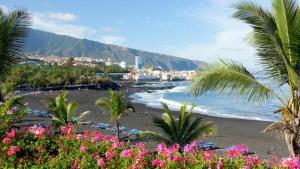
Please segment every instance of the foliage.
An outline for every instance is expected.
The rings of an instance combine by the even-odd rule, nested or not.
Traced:
[[[83,117],[90,112],[87,112],[89,111],[81,113],[79,116],[74,116],[75,112],[76,112],[77,104],[75,101],[73,101],[69,103],[66,102],[68,93],[66,92],[62,92],[55,98],[48,98],[44,101],[46,102],[48,107],[47,112],[50,112],[48,113],[52,114],[52,123],[54,127],[58,127],[67,125],[70,122],[74,124],[76,123]]]
[[[122,93],[120,94],[115,92],[111,89],[109,89],[109,97],[105,98],[101,98],[97,100],[95,104],[107,110],[110,114],[111,121],[115,122],[115,124],[117,128],[117,138],[120,139],[120,133],[119,129],[120,125],[120,120],[123,114],[129,111],[136,111],[131,103],[126,101],[125,99],[125,95]]]
[[[67,66],[68,63],[61,65],[50,65],[41,63],[36,65],[32,64],[19,64],[12,67],[8,74],[7,78],[2,82],[5,86],[6,91],[11,91],[18,87],[31,87],[35,89],[48,87],[52,87],[68,85],[95,84],[99,84],[104,79],[96,77],[96,73],[105,71],[104,68],[100,66],[93,67],[87,66],[75,66],[71,65]],[[109,72],[120,71],[120,68],[109,67]]]
[[[6,96],[3,100],[3,102],[0,101],[0,139],[7,131],[11,130],[10,129],[15,123],[20,121],[27,113],[27,108],[21,103],[22,99],[22,97]]]
[[[51,126],[44,127],[40,126],[33,126],[21,131],[14,129],[5,134],[5,138],[0,142],[0,167],[3,168],[113,168],[132,168],[136,169],[165,168],[173,169],[178,168],[214,168],[219,169],[240,168],[273,169],[286,168],[295,169],[299,168],[300,162],[298,157],[285,158],[279,161],[275,159],[263,160],[256,155],[243,155],[248,152],[248,148],[244,145],[237,145],[236,148],[224,151],[216,150],[210,150],[206,151],[198,148],[199,141],[195,141],[183,147],[177,144],[170,146],[163,144],[157,144],[156,153],[151,153],[143,143],[137,143],[129,146],[123,142],[119,142],[117,138],[110,136],[104,135],[96,131],[91,133],[86,131],[82,134],[75,134],[74,126],[70,123],[66,126],[61,127],[61,135],[54,135]]]
[[[28,14],[28,13],[23,10],[13,10],[9,13],[5,13],[1,8],[0,10],[0,73],[1,77],[4,73],[7,73],[11,65],[17,63],[17,62],[22,56],[22,48],[24,45],[26,35],[28,27],[30,24],[30,18]]]
[[[189,112],[185,112],[187,107],[186,103],[181,106],[179,118],[177,119],[174,117],[166,104],[162,103],[164,109],[164,113],[163,113],[161,118],[154,117],[153,121],[155,126],[159,127],[163,131],[163,135],[153,132],[149,132],[149,131],[142,133],[142,136],[159,141],[161,141],[169,145],[178,144],[183,146],[204,135],[210,135],[215,134],[216,130],[212,122],[207,122],[203,123],[202,118],[198,117],[193,120],[192,117],[193,106],[191,107]]]
[[[272,86],[272,88],[261,83],[243,66],[234,62],[227,62],[221,61],[221,63],[207,66],[205,70],[200,73],[193,83],[192,88],[193,95],[198,95],[210,91],[217,91],[221,93],[233,93],[245,97],[250,101],[259,102],[268,100],[275,97],[283,106],[276,112],[281,114],[281,121],[274,123],[268,127],[265,131],[278,130],[284,132],[285,138],[291,155],[300,155],[300,135],[299,131],[300,123],[299,115],[300,111],[300,100],[299,96],[300,82],[299,74],[300,70],[300,9],[295,0],[273,0],[272,11],[263,8],[251,2],[241,2],[233,6],[236,10],[233,16],[249,24],[254,29],[250,35],[250,42],[256,50],[259,57],[261,65]],[[279,92],[282,85],[288,85],[290,90],[290,94],[289,98]],[[274,89],[279,88],[278,91]]]

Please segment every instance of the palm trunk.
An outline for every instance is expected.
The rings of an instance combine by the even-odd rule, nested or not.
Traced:
[[[117,134],[117,138],[119,142],[120,140],[120,129],[119,131],[120,123],[118,122],[116,122]]]
[[[4,99],[3,95],[2,94],[1,87],[0,90],[0,101],[1,103]]]
[[[0,101],[1,103],[4,99],[4,97],[2,93],[2,87],[0,83]]]
[[[291,156],[300,156],[300,146],[298,136],[297,138],[296,134],[289,132],[285,131],[284,133],[286,144],[287,142],[287,146]]]

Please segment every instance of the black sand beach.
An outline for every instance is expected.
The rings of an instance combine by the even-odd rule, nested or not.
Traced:
[[[217,146],[224,147],[237,144],[245,144],[249,146],[250,150],[258,154],[263,158],[268,158],[273,153],[277,154],[280,157],[288,156],[288,152],[284,140],[275,134],[264,134],[260,132],[271,123],[267,122],[249,120],[222,118],[198,114],[195,113],[194,116],[201,116],[206,121],[213,121],[217,127],[217,136],[206,138],[205,139],[216,143]],[[103,114],[101,110],[94,104],[99,97],[103,97],[107,95],[107,91],[83,90],[78,90],[74,91],[69,91],[69,100],[77,100],[78,104],[78,112],[91,111],[91,113],[85,117],[85,121],[91,120],[92,123],[105,122],[109,122],[109,117],[107,114]],[[153,131],[157,131],[159,130],[152,125],[152,118],[155,116],[161,117],[162,110],[153,108],[146,107],[145,105],[139,104],[134,104],[137,112],[128,113],[124,115],[121,121],[122,126],[124,126],[128,129],[139,129],[144,131],[148,130]],[[48,96],[56,96],[58,92],[44,93],[25,96],[25,103],[26,101],[31,109],[46,110],[46,106],[42,101]],[[49,118],[38,117],[30,115],[24,121],[21,125],[26,125],[50,121]],[[87,125],[79,125],[77,130],[81,131],[87,129],[91,129],[91,127]],[[126,94],[128,95],[141,89],[131,88],[126,89]],[[148,146],[153,147],[155,143],[146,140]],[[105,130],[101,130],[101,132],[106,132]],[[177,111],[174,115],[178,115]]]

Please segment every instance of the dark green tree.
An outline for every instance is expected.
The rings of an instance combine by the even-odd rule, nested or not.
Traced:
[[[141,136],[166,143],[167,145],[178,144],[183,146],[204,135],[212,135],[216,133],[216,128],[214,127],[212,122],[207,122],[203,123],[202,118],[198,117],[193,120],[192,117],[192,113],[194,106],[192,106],[189,112],[186,112],[186,107],[187,107],[186,103],[181,106],[179,118],[176,119],[172,114],[167,105],[167,104],[162,103],[164,112],[161,118],[154,117],[153,119],[154,125],[160,128],[163,134],[147,131],[142,133]]]
[[[117,93],[110,89],[109,92],[109,97],[105,98],[101,98],[97,100],[95,104],[109,111],[111,120],[112,121],[115,123],[117,130],[117,138],[120,139],[120,129],[119,131],[120,124],[120,120],[123,114],[129,111],[135,111],[134,107],[131,103],[126,101],[125,99],[125,95],[123,94]]]
[[[10,67],[14,64],[18,62],[23,56],[23,49],[26,35],[28,31],[28,28],[30,24],[30,18],[27,12],[23,10],[18,10],[18,9],[10,11],[9,13],[5,13],[1,8],[0,10],[0,79],[4,79],[5,78],[5,74],[8,73]],[[2,99],[2,95],[0,90],[0,99]],[[0,87],[1,89],[1,84]]]

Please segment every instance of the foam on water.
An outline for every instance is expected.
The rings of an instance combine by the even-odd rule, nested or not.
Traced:
[[[162,90],[158,90],[151,92],[145,92],[135,93],[130,96],[133,102],[145,104],[146,106],[156,108],[162,108],[161,102],[168,104],[169,109],[179,111],[183,102],[187,102],[188,106],[188,110],[194,102],[197,105],[194,109],[193,113],[198,113],[207,115],[220,117],[227,118],[233,118],[253,120],[268,121],[276,121],[280,118],[278,116],[271,113],[273,109],[277,106],[275,103],[271,102],[264,106],[258,106],[252,105],[248,103],[237,98],[231,97],[221,96],[217,94],[208,94],[196,98],[192,98],[187,92],[187,83],[183,83],[179,85],[181,85],[171,89]]]

